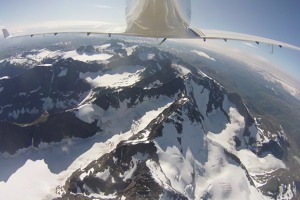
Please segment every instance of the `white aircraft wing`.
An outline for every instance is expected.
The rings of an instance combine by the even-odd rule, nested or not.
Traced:
[[[3,34],[5,38],[12,38],[28,36],[42,35],[53,34],[55,35],[63,33],[78,33],[90,35],[91,34],[107,34],[110,36],[111,34],[116,35],[132,36],[145,37],[152,37],[148,35],[144,35],[140,33],[127,32],[127,25],[107,24],[102,24],[92,27],[80,27],[56,28],[38,29],[30,31],[14,33],[13,34],[9,33],[7,29],[2,29]],[[248,41],[258,43],[256,44],[263,43],[269,44],[280,47],[288,48],[300,51],[300,47],[295,46],[290,44],[266,38],[251,35],[232,32],[223,31],[215,30],[210,30],[194,28],[190,28],[186,34],[179,36],[181,37],[175,36],[171,38],[200,38],[205,41],[209,39],[221,39],[226,41],[231,40]],[[166,38],[170,38],[169,34]]]
[[[12,33],[13,34],[9,33],[7,29],[2,29],[3,34],[5,39],[6,38],[13,38],[30,36],[31,37],[38,35],[46,35],[51,34],[55,35],[63,33],[78,33],[90,35],[91,34],[107,34],[112,35],[110,34],[121,35],[132,35],[128,33],[126,33],[126,25],[108,24],[101,24],[93,27],[77,27],[57,28],[45,28],[32,30],[28,31]]]
[[[78,25],[65,27],[45,28],[40,28],[32,30],[19,32],[11,33],[6,29],[2,29],[3,34],[4,38],[11,38],[26,37],[30,36],[31,37],[39,35],[49,35],[66,34],[70,33],[77,34],[88,34],[86,35],[95,34],[99,34],[118,35],[128,36],[143,37],[153,37],[157,38],[157,35],[152,33],[151,31],[137,31],[133,32],[127,30],[127,25],[123,25],[106,23],[101,23],[103,24],[99,24],[92,26],[94,27],[88,26]],[[174,33],[170,33],[166,34],[162,31],[158,38],[194,38],[195,34],[190,30],[186,32],[182,32],[179,34]]]
[[[207,30],[203,29],[191,28],[190,30],[196,35],[205,41],[205,40],[212,39],[221,39],[226,41],[229,40],[233,40],[244,41],[255,42],[256,44],[263,43],[269,44],[280,47],[281,48],[283,47],[292,49],[300,51],[300,47],[298,47],[293,45],[278,41],[266,38],[256,36],[252,35],[224,31],[214,30]]]

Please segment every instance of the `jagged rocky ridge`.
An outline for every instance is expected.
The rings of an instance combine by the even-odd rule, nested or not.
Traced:
[[[77,53],[91,55],[102,52],[108,52],[113,55],[107,63],[90,62],[86,63],[70,59],[63,59],[52,63],[52,67],[41,66],[30,69],[21,75],[8,79],[1,80],[1,118],[9,120],[1,123],[0,136],[4,144],[0,150],[4,152],[15,153],[18,149],[38,145],[42,142],[58,142],[65,138],[74,137],[88,137],[97,133],[115,135],[121,133],[127,134],[127,139],[112,145],[111,150],[94,161],[72,173],[61,190],[59,199],[91,199],[108,197],[134,199],[138,198],[155,199],[231,199],[242,190],[249,191],[243,194],[251,199],[260,198],[264,195],[274,198],[279,198],[295,190],[294,182],[279,182],[274,184],[270,170],[277,169],[285,170],[282,163],[274,158],[262,155],[270,150],[263,146],[270,145],[282,152],[283,145],[273,140],[261,144],[259,137],[266,137],[257,126],[238,94],[228,94],[224,88],[196,68],[185,63],[172,55],[152,47],[144,47],[128,46],[129,44],[113,41],[99,51],[91,50],[91,46],[77,49]],[[263,166],[247,166],[249,159],[263,159],[274,164]],[[158,115],[142,126],[143,117],[152,110],[161,110]],[[5,90],[13,83],[17,84],[9,90]],[[235,173],[236,179],[225,173]],[[268,184],[275,188],[270,192]],[[39,77],[36,82],[28,81]],[[280,158],[281,154],[277,154],[273,156]],[[106,77],[111,81],[106,84]],[[22,136],[22,140],[14,141]],[[14,112],[9,108],[13,106]]]

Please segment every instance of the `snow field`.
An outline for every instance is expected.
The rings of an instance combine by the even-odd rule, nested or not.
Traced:
[[[84,79],[89,83],[90,83],[93,88],[100,87],[113,87],[113,88],[129,86],[134,84],[140,80],[140,75],[145,69],[144,67],[140,66],[128,66],[126,67],[122,67],[122,70],[118,69],[112,69],[112,70],[105,73],[101,72],[101,71],[97,73],[89,73],[91,72],[85,73],[80,73],[80,78]]]
[[[62,55],[64,59],[71,58],[75,60],[81,61],[84,62],[98,61],[102,61],[110,59],[113,55],[105,53],[100,54],[88,55],[84,54],[80,55],[75,51],[70,51],[62,54]]]
[[[1,179],[0,186],[0,199],[12,199],[39,200],[44,198],[49,199],[59,196],[56,194],[58,186],[62,186],[71,174],[78,169],[84,167],[94,160],[98,159],[102,155],[111,151],[120,141],[129,139],[133,135],[133,131],[137,132],[143,129],[166,108],[170,105],[171,99],[163,97],[164,101],[158,101],[158,100],[144,106],[144,113],[135,125],[129,128],[127,132],[120,131],[119,134],[111,135],[108,134],[104,135],[98,134],[89,139],[76,139],[74,143],[67,144],[61,143],[34,151],[28,153],[30,157],[44,157],[51,158],[53,163],[58,162],[55,158],[59,155],[61,162],[63,162],[65,156],[69,160],[73,153],[82,152],[80,156],[74,156],[77,158],[69,164],[64,170],[55,172],[50,171],[46,162],[38,159],[34,161],[29,160],[23,165],[4,183]],[[23,154],[20,155],[13,158],[11,164],[14,165],[24,159]],[[108,111],[108,115],[112,118],[116,111]],[[105,173],[97,174],[101,177],[104,178],[109,174]],[[4,162],[9,165],[5,159],[6,158],[0,158],[0,163]],[[32,174],[36,174],[37,172],[42,174],[33,178]],[[130,122],[123,122],[124,124],[132,124],[131,118],[129,118]],[[125,178],[129,178],[133,171],[128,173]],[[123,116],[121,120],[125,121],[129,119]],[[18,188],[18,193],[10,192],[15,190],[15,188]],[[86,113],[92,112],[91,110],[87,110]],[[93,143],[98,140],[99,142]],[[94,144],[90,147],[91,143]]]

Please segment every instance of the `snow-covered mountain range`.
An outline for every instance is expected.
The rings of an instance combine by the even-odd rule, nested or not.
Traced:
[[[297,176],[292,173],[282,160],[289,144],[284,131],[273,133],[260,127],[261,119],[253,118],[239,95],[229,93],[218,83],[197,68],[185,62],[172,54],[152,46],[137,45],[133,42],[111,40],[97,46],[82,46],[72,51],[41,49],[32,50],[0,61],[0,72],[3,76],[0,80],[0,153],[0,199],[197,199],[201,200],[240,199],[296,199]],[[6,71],[10,67],[16,71]]]

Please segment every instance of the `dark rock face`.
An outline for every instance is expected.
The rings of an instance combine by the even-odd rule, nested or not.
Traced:
[[[98,52],[96,50],[92,45],[87,45],[89,46],[82,46],[77,49],[76,52],[80,55],[86,54],[87,55],[93,55]]]
[[[39,117],[45,111],[52,113],[58,112],[73,108],[77,106],[79,102],[90,89],[90,85],[83,80],[79,78],[79,73],[88,71],[93,72],[100,70],[103,66],[95,64],[88,64],[70,59],[65,60],[61,60],[57,62],[51,67],[36,67],[27,71],[19,76],[8,79],[0,80],[0,86],[4,88],[0,94],[0,120],[19,123],[30,123]]]
[[[0,64],[0,77],[9,76],[7,77],[12,77],[23,74],[27,69],[23,66],[13,64],[9,63],[11,62],[5,61],[1,63]]]
[[[0,152],[7,152],[13,155],[18,150],[23,148],[27,148],[31,146],[37,147],[41,142],[48,143],[55,142],[59,142],[64,139],[69,138],[75,137],[82,138],[86,138],[94,135],[97,131],[101,130],[96,126],[97,122],[90,124],[84,122],[78,119],[73,113],[69,112],[63,113],[58,113],[48,116],[41,116],[41,118],[34,123],[29,125],[23,126],[18,125],[7,122],[0,122]]]
[[[264,152],[269,152],[271,153],[276,157],[280,159],[283,159],[285,155],[285,153],[286,153],[284,149],[286,148],[281,146],[275,141],[271,140],[270,142],[266,143],[263,144],[261,148],[261,150],[258,155],[261,155],[263,151]]]
[[[0,150],[2,153],[5,152],[12,154],[16,153],[17,150],[24,148],[30,147],[32,144],[32,137],[31,133],[25,132],[24,128],[21,127],[7,122],[0,122],[1,129],[0,130],[0,141],[1,145],[0,146]]]
[[[77,107],[78,103],[82,100],[91,88],[89,84],[84,80],[79,78],[80,72],[95,72],[103,68],[98,64],[88,64],[70,59],[58,61],[51,67],[38,66],[34,68],[26,70],[23,74],[7,79],[0,80],[0,85],[3,89],[0,93],[0,127],[0,133],[1,143],[0,152],[6,152],[13,154],[19,149],[32,146],[37,146],[42,142],[50,143],[51,142],[59,142],[64,138],[78,137],[85,138],[93,135],[100,130],[96,125],[96,122],[88,124],[80,120],[71,112],[65,111]],[[45,120],[45,111],[48,115]]]

